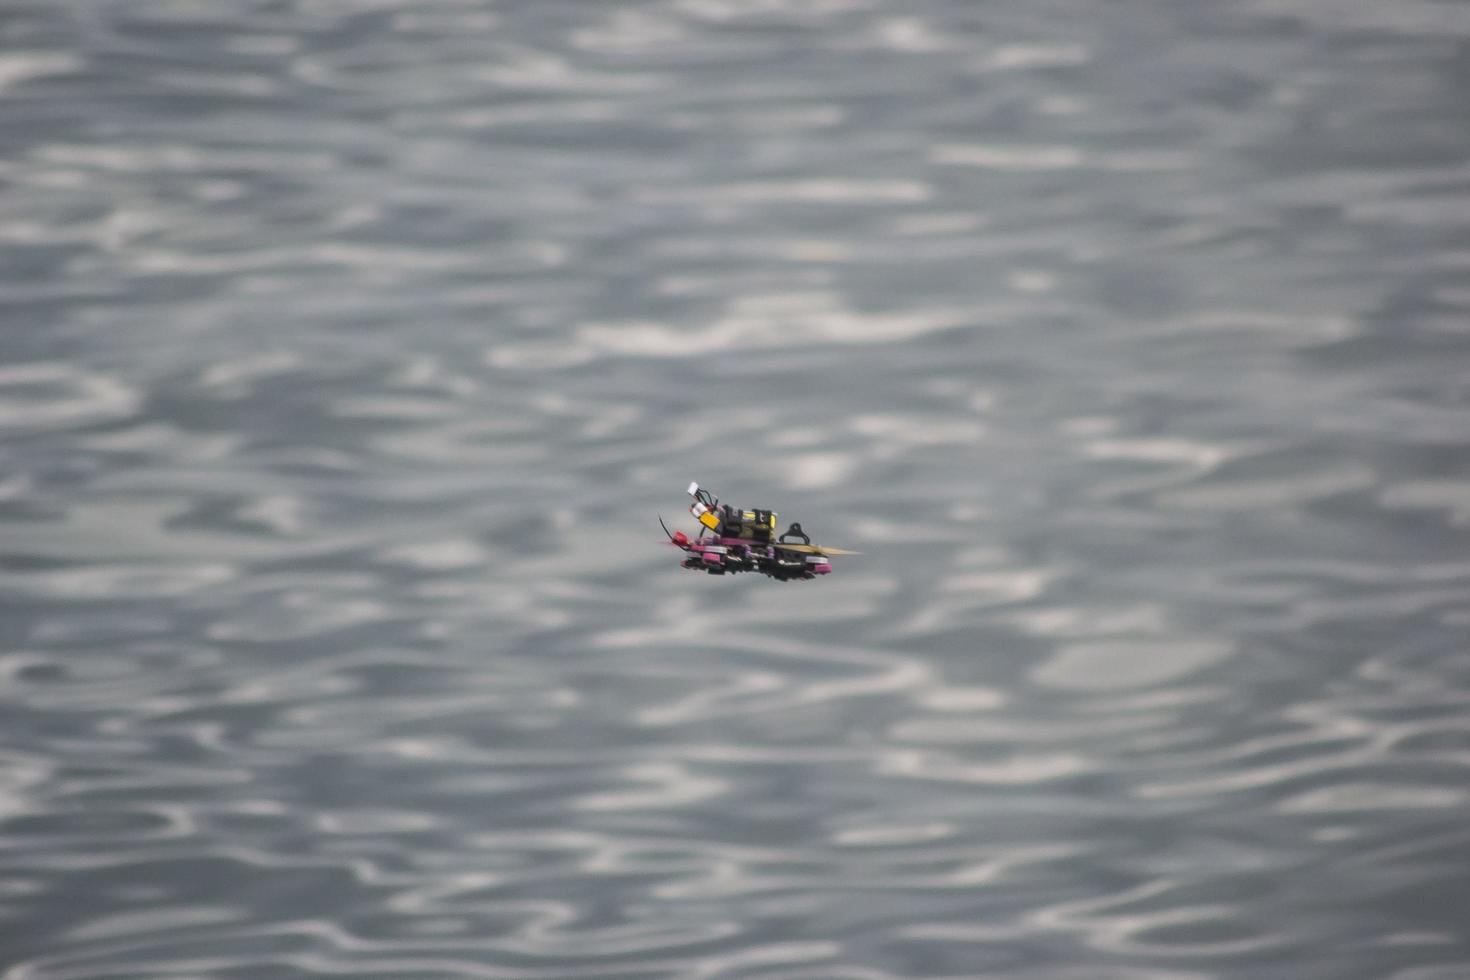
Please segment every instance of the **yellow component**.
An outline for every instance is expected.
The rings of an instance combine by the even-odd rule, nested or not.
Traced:
[[[776,528],[777,516],[775,512],[771,512],[769,519],[769,527],[773,530]]]
[[[742,517],[745,522],[753,522],[755,519],[755,515],[753,511],[742,511]]]
[[[717,529],[720,522],[714,513],[707,511],[699,515],[699,522],[711,530]]]

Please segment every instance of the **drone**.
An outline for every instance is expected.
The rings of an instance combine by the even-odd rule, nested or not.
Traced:
[[[715,575],[752,571],[759,572],[780,581],[809,580],[832,571],[829,556],[859,554],[853,551],[814,545],[799,523],[793,523],[777,537],[777,513],[767,510],[741,510],[719,503],[712,493],[691,482],[686,492],[694,499],[688,510],[702,526],[694,539],[682,532],[671,532],[660,517],[660,523],[671,543],[688,555],[681,563],[682,568],[706,571]]]

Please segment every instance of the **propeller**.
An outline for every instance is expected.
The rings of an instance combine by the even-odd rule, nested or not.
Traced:
[[[851,550],[806,544],[783,544],[779,543],[772,546],[780,550],[786,550],[803,553],[823,555],[861,555],[861,552]]]

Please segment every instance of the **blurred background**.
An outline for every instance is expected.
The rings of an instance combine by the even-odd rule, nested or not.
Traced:
[[[1470,6],[1453,2],[965,0],[7,0],[0,19],[0,969],[5,980],[349,977],[873,980],[919,978],[1470,978],[1470,413]],[[656,520],[684,528],[690,479],[738,506],[773,508],[825,543],[863,550],[818,582],[684,572]]]

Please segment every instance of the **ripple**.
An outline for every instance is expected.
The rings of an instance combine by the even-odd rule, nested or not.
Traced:
[[[1014,786],[1044,783],[1084,773],[1090,768],[1082,756],[1066,753],[1034,754],[1019,753],[1001,761],[989,763],[972,763],[951,755],[934,751],[892,751],[879,760],[877,769],[880,773],[899,775],[913,779],[995,786]]]
[[[144,911],[117,914],[91,920],[69,931],[68,938],[74,941],[82,942],[166,931],[197,926],[239,921],[248,914],[244,908],[177,906],[151,909]]]
[[[340,597],[304,590],[268,599],[253,615],[235,615],[218,620],[207,628],[207,635],[214,639],[256,642],[276,642],[314,637],[326,633],[382,620],[388,616],[389,609],[378,600],[365,597]]]
[[[1234,645],[1223,641],[1209,640],[1165,641],[1151,639],[1101,641],[1068,645],[1050,660],[1032,671],[1032,680],[1047,686],[1073,690],[1113,690],[1154,686],[1178,680],[1220,663],[1234,653]]]
[[[885,847],[922,844],[951,837],[956,833],[953,825],[942,823],[925,824],[906,826],[881,825],[874,827],[845,829],[835,835],[834,844],[847,847]]]
[[[893,344],[971,324],[971,317],[960,311],[924,311],[898,314],[867,314],[844,310],[834,297],[822,294],[794,294],[746,298],[736,301],[726,316],[695,330],[654,323],[589,324],[578,329],[576,339],[564,354],[550,356],[568,358],[568,364],[608,355],[664,358],[690,358],[710,355],[738,347],[778,349],[823,343],[852,344]],[[504,351],[496,356],[503,363]]]
[[[1049,171],[1075,169],[1083,165],[1083,156],[1076,148],[1065,146],[1041,146],[1037,147],[966,145],[940,145],[931,150],[930,158],[936,164],[977,167],[1002,171]]]
[[[1367,784],[1348,784],[1344,783],[1320,790],[1307,792],[1284,801],[1279,805],[1284,812],[1297,813],[1351,812],[1387,808],[1402,808],[1416,810],[1456,807],[1463,805],[1469,795],[1464,791],[1446,787],[1417,787],[1375,783]]]
[[[455,570],[483,566],[490,558],[489,552],[473,542],[459,539],[429,541],[387,549],[383,554],[384,560],[403,563],[421,569],[433,571]]]
[[[18,594],[40,599],[89,600],[165,598],[183,596],[207,590],[233,579],[238,572],[232,566],[218,563],[161,566],[137,563],[122,565],[106,565],[42,572],[0,573],[0,585]]]
[[[1318,471],[1253,479],[1234,479],[1214,478],[1201,481],[1191,486],[1161,491],[1157,496],[1163,506],[1189,510],[1231,511],[1273,507],[1288,507],[1335,494],[1363,489],[1374,484],[1377,478],[1372,470],[1364,466],[1342,465]]]
[[[1012,44],[999,46],[979,64],[985,70],[1022,70],[1038,68],[1050,68],[1084,64],[1092,58],[1087,46],[1071,43],[1050,45],[1032,44]]]
[[[1389,487],[1381,493],[1379,499],[1386,508],[1404,510],[1432,510],[1445,512],[1453,525],[1459,527],[1470,526],[1470,481],[1444,480],[1419,480],[1399,483]]]
[[[141,395],[118,378],[85,371],[69,364],[49,362],[0,366],[0,427],[18,431],[57,430],[91,425],[134,415],[141,404]]]

